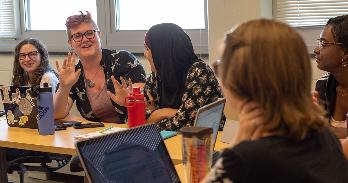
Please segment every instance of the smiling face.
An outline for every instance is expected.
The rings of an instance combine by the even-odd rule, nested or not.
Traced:
[[[26,44],[22,46],[19,51],[19,61],[21,68],[23,68],[24,71],[28,73],[29,76],[33,74],[39,67],[41,62],[41,56],[36,47],[31,44]]]
[[[71,35],[84,34],[82,37],[82,40],[78,41],[71,38],[68,42],[74,50],[74,51],[80,58],[82,60],[85,58],[98,57],[101,53],[101,48],[100,33],[96,29],[91,23],[82,23],[70,29]],[[95,36],[85,36],[87,35],[86,31],[91,31],[92,29],[94,35]],[[96,30],[95,33],[93,30]]]
[[[322,46],[317,46],[314,50],[314,52],[316,56],[317,67],[322,70],[333,73],[339,71],[339,70],[342,66],[342,60],[344,53],[342,48],[338,45],[337,46],[337,40],[336,42],[332,33],[332,26],[325,26],[322,32],[321,32],[319,40],[323,43]],[[332,44],[332,43],[336,43],[336,44]],[[331,43],[329,44],[326,43]]]

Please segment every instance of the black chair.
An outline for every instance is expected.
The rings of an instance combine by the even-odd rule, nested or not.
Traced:
[[[53,172],[63,167],[67,164],[68,164],[71,159],[71,155],[52,154],[48,153],[41,153],[40,155],[24,156],[19,157],[7,162],[7,173],[12,174],[15,170],[20,176],[20,183],[24,183],[24,175],[26,171],[32,171],[49,172]],[[27,163],[36,163],[40,165],[27,165]]]
[[[70,171],[73,172],[80,172],[85,170],[83,168],[81,162],[78,156],[76,156],[72,158],[70,165]]]

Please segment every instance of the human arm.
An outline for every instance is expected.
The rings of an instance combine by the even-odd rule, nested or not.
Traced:
[[[263,110],[259,105],[259,104],[254,102],[248,101],[244,101],[241,105],[239,117],[239,120],[240,126],[238,130],[234,144],[238,144],[243,141],[249,140],[253,140],[257,139],[263,135],[263,124],[265,123],[265,119]]]
[[[134,55],[129,52],[125,51],[120,51],[118,52],[112,51],[111,54],[112,57],[108,57],[109,59],[105,61],[111,69],[109,74],[113,76],[111,79],[110,87],[108,87],[108,95],[114,103],[115,109],[118,113],[126,115],[127,110],[124,106],[125,98],[128,94],[128,92],[132,90],[131,84],[135,86],[142,86],[145,82],[145,72],[142,66],[139,62]],[[123,82],[121,78],[122,78],[128,82]],[[125,83],[128,86],[123,87]]]
[[[158,93],[157,76],[155,72],[152,72],[148,78],[147,77],[146,83],[144,89],[145,100],[146,104],[147,122],[148,123],[154,123],[164,119],[172,117],[177,113],[178,109],[167,108],[163,108],[159,109],[158,106]]]
[[[347,160],[348,160],[348,139],[347,138],[345,139],[340,139],[341,144],[342,146],[343,152]]]
[[[131,91],[132,89],[132,83],[129,79],[128,84],[127,81],[122,77],[120,78],[121,82],[121,85],[112,75],[111,79],[113,83],[115,94],[109,91],[107,91],[108,96],[117,104],[120,106],[125,106],[125,100],[130,90]]]
[[[79,70],[75,71],[75,55],[71,53],[69,53],[67,58],[64,61],[62,66],[61,68],[58,62],[56,62],[60,83],[59,87],[53,98],[54,111],[54,115],[55,119],[59,119],[63,118],[67,116],[72,106],[73,102],[71,98],[69,96],[70,91],[72,87],[77,81],[80,75],[81,71]]]
[[[183,96],[181,100],[181,104],[176,114],[172,117],[164,119],[158,122],[157,123],[160,128],[164,130],[178,130],[184,126],[192,126],[198,109],[205,105],[209,104],[217,100],[222,96],[220,88],[212,70],[210,69],[208,65],[203,62],[197,62],[190,68],[187,75],[186,80]]]
[[[154,123],[162,120],[168,118],[174,117],[178,111],[178,109],[166,108],[162,108],[160,109],[154,110],[151,114],[147,120],[147,123]]]

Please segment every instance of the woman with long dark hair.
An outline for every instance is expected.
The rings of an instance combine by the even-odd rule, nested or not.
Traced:
[[[152,26],[146,34],[145,39],[145,49],[144,54],[150,65],[152,73],[147,79],[144,89],[146,100],[148,104],[147,109],[147,122],[152,123],[156,122],[161,129],[168,130],[177,130],[184,126],[192,126],[198,109],[203,106],[216,101],[222,94],[217,80],[211,68],[203,61],[196,56],[189,36],[177,25],[170,23],[164,23]]]
[[[19,86],[41,86],[45,83],[48,83],[52,88],[53,93],[56,87],[59,82],[57,74],[51,67],[49,63],[49,55],[45,45],[39,40],[34,38],[29,38],[23,40],[16,46],[14,54],[13,72],[12,85]]]

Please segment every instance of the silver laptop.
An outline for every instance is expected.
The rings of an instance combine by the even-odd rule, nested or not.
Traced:
[[[155,182],[162,183],[175,183],[180,182],[178,175],[172,162],[163,140],[160,134],[160,130],[155,124],[151,124],[117,132],[76,142],[76,148],[82,164],[88,178],[90,182],[106,182],[119,183],[138,182],[151,183]]]
[[[212,140],[212,144],[214,149],[219,128],[223,115],[224,107],[226,102],[225,98],[222,98],[210,104],[204,106],[200,108],[197,112],[195,120],[194,126],[201,127],[206,127],[211,128],[213,129]]]

